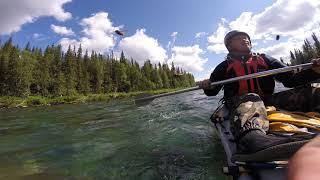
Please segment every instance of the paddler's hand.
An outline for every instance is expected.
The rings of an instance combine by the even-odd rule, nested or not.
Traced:
[[[312,59],[311,61],[313,64],[312,70],[315,71],[315,72],[320,74],[320,58],[316,58],[318,59]]]
[[[199,87],[203,89],[204,90],[208,90],[212,88],[211,85],[210,87],[211,81],[209,79],[205,79],[205,80],[199,82]]]

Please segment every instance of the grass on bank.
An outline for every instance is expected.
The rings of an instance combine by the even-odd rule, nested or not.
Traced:
[[[149,91],[142,91],[136,92],[122,93],[116,92],[118,93],[98,94],[79,95],[69,96],[53,97],[35,96],[30,96],[22,98],[23,97],[4,96],[0,96],[0,108],[10,108],[19,107],[42,106],[46,106],[62,104],[72,104],[85,103],[90,102],[103,101],[107,102],[114,99],[120,99],[133,97],[144,93],[152,95],[175,91],[180,89],[182,88],[178,88],[176,89],[165,89]]]

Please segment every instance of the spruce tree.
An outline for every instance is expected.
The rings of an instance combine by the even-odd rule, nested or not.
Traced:
[[[7,60],[5,59],[5,55],[1,53],[0,58],[0,95],[5,96],[3,95],[7,95],[8,91],[7,80],[5,79],[9,78],[7,76],[8,73],[7,70]]]
[[[90,76],[88,71],[89,69],[89,63],[90,61],[87,49],[86,51],[83,59],[82,70],[82,78],[83,76],[82,84],[83,90],[82,88],[82,93],[85,94],[89,93],[90,91]]]
[[[111,69],[111,63],[110,59],[107,58],[105,62],[104,61],[103,72],[103,81],[102,85],[103,89],[103,92],[106,93],[112,92],[113,87],[112,86]]]
[[[65,58],[63,66],[65,76],[66,88],[66,94],[68,95],[72,95],[76,94],[76,72],[75,53],[72,51],[70,45],[66,53],[64,58]]]
[[[82,55],[82,50],[81,43],[80,45],[77,52],[76,57],[76,89],[78,93],[83,93],[85,88],[84,88],[83,84],[84,85],[82,81],[83,81],[84,77],[83,79],[83,72],[82,68],[83,64]]]
[[[19,85],[19,69],[19,53],[17,49],[13,47],[10,51],[9,53],[8,68],[8,72],[7,70],[8,76],[7,80],[8,90],[8,95],[13,96],[22,96],[22,95],[19,89],[20,88]]]
[[[315,34],[315,33],[312,34],[312,38],[314,41],[314,45],[317,58],[318,57],[320,57],[320,43],[318,39]]]
[[[53,47],[53,60],[50,67],[50,75],[52,79],[52,83],[50,84],[49,91],[51,95],[56,96],[61,96],[65,94],[66,94],[66,86],[65,88],[66,81],[62,68],[62,56],[61,47],[60,45],[56,47]]]

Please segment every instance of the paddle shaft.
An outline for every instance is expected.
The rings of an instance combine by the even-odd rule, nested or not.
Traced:
[[[285,67],[276,69],[269,70],[251,74],[246,75],[228,79],[211,83],[210,86],[222,85],[238,81],[243,80],[268,76],[286,72],[295,71],[299,71],[297,72],[304,70],[309,69],[312,67],[312,63],[305,63],[307,64],[302,64],[298,65]],[[180,90],[172,92],[165,93],[137,99],[134,101],[141,101],[150,100],[161,97],[178,94],[182,93],[196,90],[201,89],[199,86],[195,86],[197,87],[193,87]]]

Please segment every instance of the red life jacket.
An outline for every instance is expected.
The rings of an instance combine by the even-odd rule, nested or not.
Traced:
[[[228,74],[232,71],[234,72],[236,77],[242,76],[263,71],[268,70],[268,66],[265,61],[262,57],[256,54],[254,54],[246,61],[242,60],[228,57],[227,62],[228,60],[227,75],[229,79]],[[262,97],[264,96],[263,92],[260,87],[259,82],[257,78],[252,78],[254,79],[243,80],[239,81],[238,95],[242,95],[248,93],[256,93],[260,95]]]

